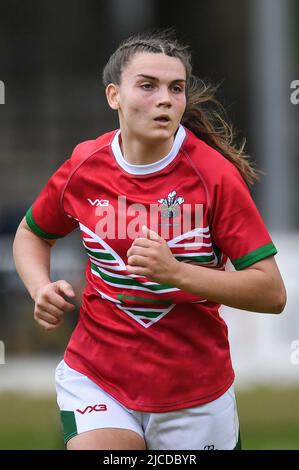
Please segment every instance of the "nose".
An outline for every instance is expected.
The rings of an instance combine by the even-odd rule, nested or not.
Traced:
[[[171,105],[171,101],[169,91],[167,87],[160,87],[157,98],[157,106],[165,106],[170,107]]]

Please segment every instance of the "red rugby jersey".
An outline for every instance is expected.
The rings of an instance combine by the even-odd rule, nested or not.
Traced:
[[[162,285],[144,277],[130,274],[126,270],[126,253],[134,238],[142,235],[141,227],[144,223],[164,237],[173,254],[179,261],[197,264],[212,269],[225,269],[227,258],[231,260],[236,269],[243,269],[277,252],[246,185],[237,170],[230,162],[184,127],[180,125],[170,153],[159,161],[148,165],[131,165],[124,160],[119,143],[120,131],[114,131],[78,145],[71,156],[50,179],[26,215],[26,221],[35,234],[45,238],[60,238],[79,227],[88,258],[86,270],[87,285],[83,293],[79,319],[65,352],[65,360],[70,366],[86,375],[126,406],[138,411],[163,412],[194,406],[214,400],[228,389],[234,378],[230,355],[226,324],[218,313],[220,305],[169,285]]]

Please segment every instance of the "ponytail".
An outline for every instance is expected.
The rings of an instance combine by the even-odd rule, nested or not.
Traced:
[[[236,167],[249,187],[256,181],[260,180],[258,173],[244,151],[245,143],[245,138],[239,147],[234,143],[235,133],[233,128],[224,117],[225,113],[223,107],[215,97],[216,88],[206,84],[196,76],[192,75],[188,79],[187,94],[187,104],[185,112],[182,119],[182,123],[198,137],[214,149],[218,151]]]

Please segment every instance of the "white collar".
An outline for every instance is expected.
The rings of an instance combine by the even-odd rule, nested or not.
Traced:
[[[159,160],[153,163],[141,165],[131,164],[126,161],[123,156],[120,146],[119,142],[120,130],[117,131],[113,139],[111,146],[113,154],[118,164],[127,172],[134,175],[142,175],[154,173],[161,170],[171,163],[177,155],[184,140],[186,135],[186,131],[182,125],[180,125],[177,132],[174,140],[173,145],[170,151],[166,156]]]

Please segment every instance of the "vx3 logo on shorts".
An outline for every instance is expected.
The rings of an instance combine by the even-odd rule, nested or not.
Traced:
[[[217,450],[214,445],[205,445],[203,449],[204,450]]]
[[[87,406],[84,410],[77,409],[75,410],[81,414],[85,414],[88,410],[88,413],[91,413],[93,411],[107,411],[107,405],[103,404],[97,404],[93,406],[91,405]]]

